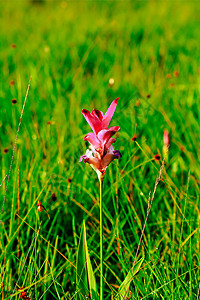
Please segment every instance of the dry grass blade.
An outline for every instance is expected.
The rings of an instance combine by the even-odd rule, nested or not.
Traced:
[[[23,115],[25,107],[25,106],[27,99],[30,86],[31,80],[31,76],[30,78],[26,93],[25,98],[22,109],[18,126],[17,133],[16,135],[13,149],[12,156],[9,169],[7,181],[6,186],[3,202],[2,207],[0,222],[0,225],[2,222],[3,213],[6,197],[7,191],[10,177],[12,166],[14,158],[14,157],[16,146],[17,141],[20,128]],[[5,181],[5,176],[4,179]]]
[[[12,299],[14,293],[20,279],[25,266],[27,260],[31,249],[34,241],[36,237],[36,235],[35,235],[28,250],[27,254],[25,258],[24,263],[22,267],[21,271],[16,284],[11,295],[11,298],[9,299]]]
[[[6,174],[2,181],[0,185],[0,187],[1,187],[7,176]]]
[[[149,194],[148,205],[146,218],[144,224],[140,238],[137,249],[135,257],[133,264],[132,270],[133,270],[135,265],[136,261],[139,251],[140,246],[141,244],[145,229],[149,214],[152,206],[153,200],[155,196],[156,191],[159,181],[160,183],[162,173],[164,168],[165,158],[165,156],[162,162],[161,168],[160,169],[158,178],[157,178],[155,183],[153,193],[151,198],[151,191]]]
[[[199,299],[200,289],[200,284],[199,284],[197,297],[197,300]]]

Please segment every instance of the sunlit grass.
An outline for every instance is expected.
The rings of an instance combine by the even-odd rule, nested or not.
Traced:
[[[19,287],[27,287],[31,298],[42,299],[72,299],[78,289],[75,284],[76,278],[76,255],[83,218],[86,222],[88,247],[95,275],[99,285],[99,202],[98,181],[94,172],[88,165],[83,165],[78,162],[87,147],[83,139],[89,128],[80,112],[85,107],[90,111],[94,108],[105,111],[113,99],[120,97],[112,126],[119,125],[121,129],[118,135],[116,146],[122,153],[122,158],[110,166],[105,177],[103,194],[104,230],[104,253],[105,299],[114,299],[120,285],[132,266],[147,212],[149,192],[153,192],[155,182],[161,167],[163,156],[163,133],[166,128],[170,135],[170,147],[164,170],[155,195],[140,249],[138,258],[145,257],[142,268],[131,284],[132,299],[197,299],[199,276],[199,217],[200,143],[199,84],[200,80],[199,65],[199,48],[198,33],[200,28],[198,12],[199,8],[198,2],[112,2],[47,2],[34,4],[30,1],[0,2],[0,22],[3,29],[0,33],[0,124],[1,166],[0,191],[3,204],[7,180],[2,181],[9,171],[13,148],[29,79],[32,75],[31,85],[20,129],[8,188],[0,231],[1,285],[2,299],[9,299],[12,292],[16,295],[12,299],[19,299]],[[37,210],[38,200],[48,212]],[[161,156],[160,162],[153,159],[157,153]],[[114,86],[109,85],[109,78],[114,78]],[[137,140],[132,140],[136,133]]]

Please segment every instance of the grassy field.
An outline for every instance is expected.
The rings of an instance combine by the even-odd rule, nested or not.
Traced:
[[[199,41],[200,23],[199,19],[200,5],[197,1],[70,1],[46,1],[42,2],[20,1],[0,1],[0,158],[1,166],[0,182],[5,178],[0,188],[1,201],[0,246],[0,291],[1,299],[20,299],[19,287],[27,287],[26,293],[32,299],[74,299],[81,293],[76,285],[76,256],[83,219],[86,223],[88,248],[98,287],[99,284],[99,183],[95,173],[88,164],[79,163],[80,156],[84,154],[88,146],[83,138],[91,130],[81,113],[82,109],[98,109],[105,112],[112,101],[119,96],[119,101],[111,125],[121,126],[115,148],[121,150],[122,158],[111,163],[106,172],[103,188],[104,244],[104,299],[122,299],[118,294],[119,287],[133,265],[136,252],[149,205],[149,192],[153,193],[155,183],[158,178],[164,156],[163,139],[164,130],[169,131],[170,147],[165,159],[165,166],[155,194],[137,259],[145,257],[140,269],[131,282],[129,295],[125,299],[198,299],[200,275],[199,236],[200,217],[199,210],[200,154],[200,48]],[[16,136],[30,75],[32,78],[17,140]],[[37,205],[40,201],[45,210],[39,211]],[[109,78],[114,78],[114,86],[109,85]],[[15,140],[16,144],[12,166],[11,165]],[[161,160],[153,159],[157,153]],[[89,299],[87,294],[81,299]]]

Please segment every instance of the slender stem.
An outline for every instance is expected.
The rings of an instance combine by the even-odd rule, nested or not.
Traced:
[[[100,300],[103,300],[103,213],[102,196],[102,186],[103,182],[104,181],[100,180]]]

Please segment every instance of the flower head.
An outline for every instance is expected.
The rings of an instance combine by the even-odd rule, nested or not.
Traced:
[[[121,155],[119,151],[114,149],[112,144],[117,141],[112,137],[117,131],[121,130],[119,126],[115,126],[108,128],[108,126],[111,120],[117,105],[119,97],[112,102],[107,111],[105,115],[100,111],[93,109],[91,113],[88,110],[84,109],[81,111],[91,128],[92,128],[93,132],[87,134],[84,139],[90,143],[89,150],[88,148],[85,155],[81,156],[80,161],[84,160],[85,163],[88,162],[97,173],[100,180],[103,180],[105,173],[106,169],[113,159],[117,158],[118,159]]]
[[[92,129],[95,134],[96,134],[103,129],[107,129],[110,122],[115,111],[119,98],[118,98],[114,100],[109,107],[105,115],[104,116],[103,112],[95,109],[93,109],[91,113],[88,110],[84,109],[81,111],[85,118],[88,123]]]

